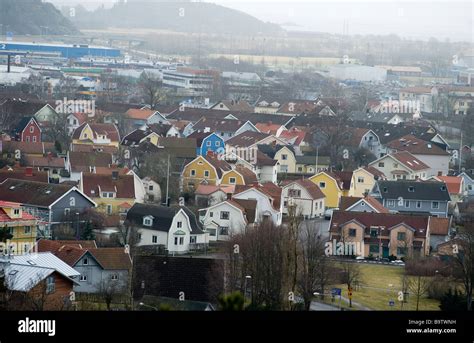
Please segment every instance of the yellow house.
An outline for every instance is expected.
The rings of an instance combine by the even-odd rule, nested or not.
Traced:
[[[220,184],[220,180],[225,172],[232,170],[231,166],[225,161],[212,154],[208,154],[207,156],[198,156],[184,167],[181,177],[181,186],[184,190],[191,191],[197,189],[199,184],[218,185]]]
[[[255,173],[251,170],[243,166],[238,165],[235,169],[228,171],[224,172],[221,179],[220,184],[224,186],[237,185],[247,185],[256,184],[258,181]]]
[[[259,145],[258,149],[266,155],[275,160],[279,162],[279,166],[278,173],[296,173],[296,163],[297,165],[295,154],[293,148],[290,146],[265,144],[267,145]]]
[[[354,197],[364,197],[365,194],[370,192],[378,180],[386,179],[385,178],[384,174],[373,167],[364,167],[358,169],[353,172],[349,193],[349,196]]]
[[[6,248],[11,249],[12,254],[23,254],[27,252],[35,245],[37,234],[37,218],[24,211],[19,203],[0,201],[0,227],[7,228],[8,232],[14,237],[7,241],[8,246],[2,246],[2,250]]]
[[[321,172],[314,175],[309,179],[319,187],[326,197],[326,207],[331,208],[337,208],[339,205],[339,201],[342,196],[346,196],[349,194],[352,172],[341,171],[337,171],[333,172]]]
[[[141,202],[140,194],[136,194],[135,179],[135,175],[125,175],[121,174],[117,171],[113,171],[111,173],[105,174],[83,173],[80,185],[80,190],[94,201],[97,205],[98,210],[103,213],[110,215],[114,215],[123,214],[137,201]]]
[[[120,144],[120,136],[117,128],[114,124],[104,123],[84,123],[75,130],[72,137],[72,143],[82,145],[101,145],[117,147],[118,148]]]

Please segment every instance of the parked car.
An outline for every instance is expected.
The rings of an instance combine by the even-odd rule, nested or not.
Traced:
[[[332,217],[334,211],[339,209],[337,208],[329,208],[331,209],[327,209],[324,213],[324,217],[326,220],[330,220]]]
[[[395,260],[391,262],[393,264],[403,266],[405,265],[404,261],[400,260]]]

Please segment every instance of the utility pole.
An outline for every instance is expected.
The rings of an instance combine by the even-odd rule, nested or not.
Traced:
[[[169,206],[169,183],[170,165],[170,154],[168,154],[167,169],[167,177],[166,194],[166,206]]]
[[[459,154],[459,161],[458,172],[461,173],[462,159],[462,148],[463,150],[462,142],[463,134],[461,129],[460,145]]]

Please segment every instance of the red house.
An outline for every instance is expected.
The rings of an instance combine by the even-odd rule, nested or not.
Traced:
[[[23,117],[14,132],[16,141],[27,142],[41,142],[42,131],[37,121],[34,117]]]

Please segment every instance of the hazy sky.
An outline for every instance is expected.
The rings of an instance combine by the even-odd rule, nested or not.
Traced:
[[[403,37],[419,39],[426,39],[433,37],[443,40],[448,38],[454,41],[463,40],[474,42],[474,7],[471,0],[404,0],[400,1],[392,0],[298,0],[294,1],[286,0],[214,0],[206,2],[212,2],[243,11],[265,21],[281,24],[294,23],[284,28],[295,30],[304,30],[334,33],[343,33],[344,22],[346,22],[349,34],[388,34],[393,33]],[[53,2],[66,4],[79,2],[88,7],[94,7],[102,3],[111,4],[117,0],[53,0]]]

